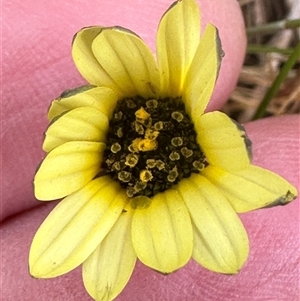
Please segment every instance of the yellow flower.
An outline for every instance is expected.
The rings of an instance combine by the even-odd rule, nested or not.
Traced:
[[[246,232],[237,214],[263,207],[292,201],[297,193],[294,187],[276,174],[250,164],[251,144],[242,127],[220,112],[204,113],[216,81],[222,54],[221,47],[216,28],[209,23],[200,39],[200,14],[195,0],[182,0],[174,3],[161,19],[157,34],[157,64],[149,49],[137,35],[123,28],[87,27],[78,32],[73,41],[72,54],[77,68],[90,85],[65,92],[52,103],[47,116],[51,122],[46,132],[43,147],[48,154],[40,166],[34,180],[36,198],[44,201],[64,198],[48,216],[37,232],[32,243],[29,259],[31,275],[38,278],[55,277],[68,272],[82,264],[84,286],[95,300],[112,300],[122,291],[131,276],[137,258],[146,265],[163,273],[170,273],[182,267],[192,258],[208,269],[222,273],[237,273],[247,259],[249,246]]]

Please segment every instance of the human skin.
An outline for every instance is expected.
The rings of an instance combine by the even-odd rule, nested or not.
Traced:
[[[46,113],[49,102],[65,90],[85,83],[72,62],[70,51],[72,37],[81,27],[98,24],[106,26],[119,25],[129,28],[139,34],[155,51],[155,34],[160,17],[173,0],[135,1],[131,0],[121,1],[50,1],[3,1],[3,31],[2,35],[4,48],[2,62],[3,74],[2,85],[3,89],[2,102],[3,121],[2,128],[2,183],[1,237],[2,249],[1,286],[2,300],[59,301],[91,301],[83,286],[80,267],[68,274],[54,279],[38,280],[31,278],[28,273],[28,253],[33,236],[41,223],[57,202],[39,202],[34,198],[32,181],[36,167],[44,155],[41,149],[43,134],[47,126]],[[192,261],[179,271],[167,276],[162,275],[138,263],[132,277],[127,286],[117,299],[123,301],[147,300],[228,301],[242,300],[249,301],[289,301],[298,299],[299,265],[299,217],[298,200],[286,206],[260,210],[240,215],[250,238],[250,255],[239,275],[230,276],[217,274],[206,270]],[[246,128],[253,145],[254,156],[253,163],[278,173],[299,188],[299,115],[265,119],[247,124]],[[208,110],[219,109],[226,100],[234,87],[242,64],[245,48],[245,40],[243,24],[237,2],[233,0],[200,0],[200,5],[204,24],[209,21],[218,27],[225,53],[217,84]]]

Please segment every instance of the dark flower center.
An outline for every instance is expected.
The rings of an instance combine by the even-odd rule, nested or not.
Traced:
[[[177,184],[182,178],[187,178],[193,173],[198,173],[208,165],[207,161],[196,140],[196,134],[193,124],[185,111],[184,104],[179,98],[175,99],[152,99],[146,100],[140,97],[130,99],[126,99],[119,101],[114,111],[107,137],[107,146],[104,155],[103,169],[110,174],[112,178],[120,182],[122,187],[124,187],[128,196],[133,197],[141,195],[151,197],[159,192],[163,192],[173,185]]]

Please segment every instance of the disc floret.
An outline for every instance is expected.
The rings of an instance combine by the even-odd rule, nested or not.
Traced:
[[[193,173],[198,173],[208,165],[206,158],[201,149],[196,141],[196,132],[188,114],[185,111],[183,102],[178,98],[174,99],[170,98],[164,99],[144,99],[139,97],[119,101],[116,107],[110,122],[110,127],[107,137],[107,147],[103,167],[114,179],[118,180],[125,189],[128,196],[132,197],[140,195],[151,197],[158,193],[166,190],[173,185],[177,184],[182,178],[188,177]]]

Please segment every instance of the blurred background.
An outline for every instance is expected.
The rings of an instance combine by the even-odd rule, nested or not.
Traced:
[[[232,94],[229,102],[223,107],[223,111],[239,122],[244,123],[251,120],[269,116],[287,114],[294,114],[300,112],[300,45],[299,41],[300,33],[300,0],[238,0],[242,10],[247,29],[248,41],[247,53],[237,87]]]

